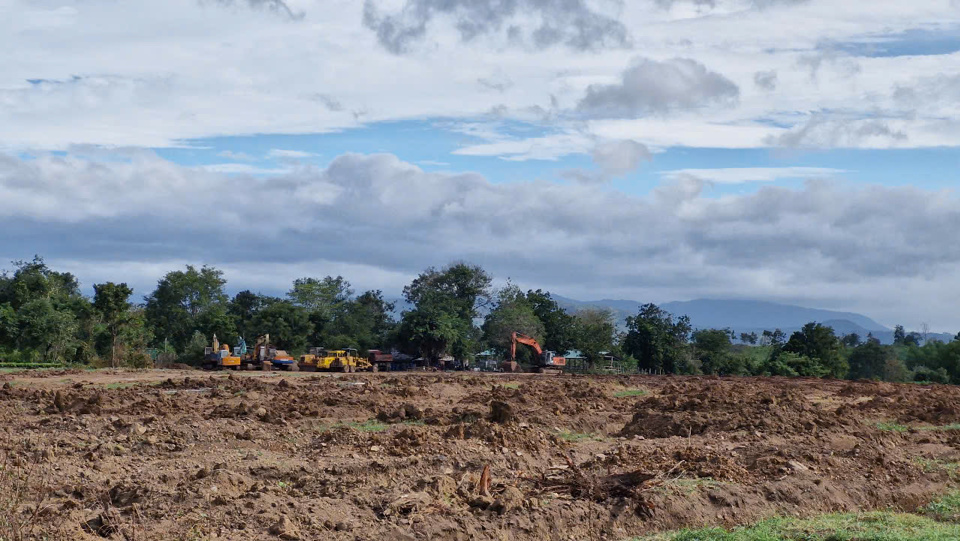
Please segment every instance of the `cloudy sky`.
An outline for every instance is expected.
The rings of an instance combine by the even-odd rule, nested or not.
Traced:
[[[499,278],[581,299],[620,298],[657,302],[705,297],[761,299],[864,312],[883,323],[960,330],[960,198],[960,0],[215,0],[0,0],[0,261],[42,256],[58,268],[74,271],[86,287],[103,280],[127,281],[145,295],[163,273],[190,262],[223,268],[232,287],[280,294],[296,276],[343,274],[359,288],[379,288],[393,296],[422,268],[461,259],[481,264]]]

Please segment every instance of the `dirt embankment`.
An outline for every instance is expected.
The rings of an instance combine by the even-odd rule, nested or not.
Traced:
[[[0,389],[0,483],[13,488],[0,495],[0,516],[9,516],[22,532],[54,539],[614,539],[683,526],[744,524],[770,515],[880,508],[916,509],[952,484],[950,464],[960,460],[960,431],[936,428],[959,421],[960,390],[952,387],[767,379],[379,374],[262,376],[192,373],[119,373],[111,374],[59,374],[42,379],[11,378]]]

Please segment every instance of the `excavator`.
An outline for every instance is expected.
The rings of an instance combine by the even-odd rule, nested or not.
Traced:
[[[242,360],[243,366],[248,369],[253,368],[268,371],[276,367],[282,370],[298,371],[299,367],[295,359],[285,351],[278,349],[270,343],[270,337],[268,333],[257,338],[251,352],[243,355]],[[246,349],[245,343],[241,337],[242,347]]]
[[[214,333],[211,347],[206,347],[204,353],[204,359],[202,364],[202,368],[208,370],[217,370],[226,368],[235,369],[239,369],[241,364],[241,359],[239,355],[231,354],[229,345],[225,343],[221,344]]]
[[[566,358],[558,356],[552,351],[545,351],[533,337],[517,332],[512,332],[511,339],[510,360],[503,363],[503,370],[509,372],[516,372],[520,371],[520,367],[516,360],[516,355],[517,343],[522,344],[532,347],[539,362],[538,366],[534,367],[534,371],[541,373],[547,373],[560,374],[566,365]]]

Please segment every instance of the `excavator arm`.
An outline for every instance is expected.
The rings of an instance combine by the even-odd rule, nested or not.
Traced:
[[[532,347],[539,358],[543,353],[543,349],[535,339],[530,336],[515,332],[511,336],[511,362],[516,361],[516,347],[518,343]]]

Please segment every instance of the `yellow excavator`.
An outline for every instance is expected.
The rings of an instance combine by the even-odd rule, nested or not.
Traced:
[[[241,365],[241,357],[234,352],[231,352],[229,345],[225,343],[221,344],[214,333],[211,346],[205,348],[202,368],[206,370],[215,370],[228,368],[231,369],[239,369]]]
[[[275,367],[282,370],[298,371],[299,367],[295,359],[285,351],[278,349],[270,343],[270,337],[268,333],[257,338],[255,344],[250,352],[245,352],[242,357],[242,362],[245,368],[250,369],[258,369],[267,371],[271,370]],[[241,349],[246,349],[245,343],[241,337]]]

